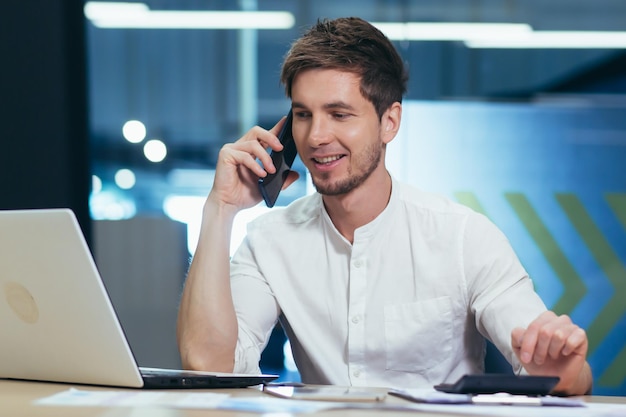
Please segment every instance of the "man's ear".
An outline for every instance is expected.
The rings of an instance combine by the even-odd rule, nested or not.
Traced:
[[[394,102],[385,112],[382,117],[381,124],[381,135],[382,139],[385,144],[389,143],[396,136],[399,131],[402,113],[402,105],[398,102]]]

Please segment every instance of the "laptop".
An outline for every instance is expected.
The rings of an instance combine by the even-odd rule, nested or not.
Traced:
[[[70,209],[38,209],[34,210],[0,210],[0,378],[139,388],[237,388],[262,384],[276,379],[279,375],[255,374],[213,373],[159,368],[142,368],[138,366],[75,216]]]

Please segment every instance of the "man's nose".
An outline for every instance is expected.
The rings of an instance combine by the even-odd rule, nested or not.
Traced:
[[[326,117],[318,116],[312,116],[311,119],[310,126],[308,134],[308,141],[310,145],[314,147],[318,147],[325,144],[329,142],[332,136],[330,124]]]

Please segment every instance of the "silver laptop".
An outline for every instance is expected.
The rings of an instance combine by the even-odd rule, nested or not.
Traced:
[[[137,364],[73,212],[67,209],[46,209],[42,210],[0,210],[0,378],[4,378],[140,388],[220,388],[243,387],[265,383],[275,379],[277,375],[259,375],[199,372],[156,368],[140,368]]]

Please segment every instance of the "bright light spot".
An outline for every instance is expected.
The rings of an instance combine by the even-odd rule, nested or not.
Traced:
[[[284,368],[291,372],[298,372],[298,369],[295,362],[291,348],[290,342],[288,339],[283,346],[284,360]]]
[[[92,175],[92,193],[95,194],[99,193],[102,189],[102,181],[98,176],[94,175]]]
[[[190,254],[194,254],[199,236],[202,216],[202,210],[206,197],[171,195],[164,198],[163,210],[166,215],[173,220],[187,224],[187,247]]]
[[[128,141],[132,143],[139,143],[145,139],[146,135],[146,129],[145,125],[141,122],[137,120],[128,120],[123,126],[122,130],[124,138]]]
[[[163,209],[165,214],[173,220],[187,224],[187,243],[189,254],[194,255],[197,244],[201,226],[202,212],[206,197],[194,196],[170,195],[164,199]],[[248,223],[269,210],[263,203],[252,208],[243,210],[236,215],[232,228],[230,248],[230,256],[232,256],[243,240],[246,234]]]
[[[167,175],[167,180],[170,186],[177,188],[194,188],[202,190],[201,195],[208,195],[214,181],[215,173],[215,169],[203,169],[173,168]]]
[[[135,175],[131,170],[127,169],[121,169],[116,172],[115,177],[115,182],[118,187],[122,189],[129,189],[133,187],[136,183],[136,179]]]
[[[167,149],[165,144],[161,141],[157,139],[154,139],[147,142],[144,146],[144,154],[147,159],[155,163],[163,161],[167,155]]]
[[[231,256],[233,255],[244,239],[247,232],[247,224],[254,219],[270,210],[263,201],[261,203],[251,208],[239,212],[235,217],[232,229],[231,237],[230,252]]]
[[[103,190],[97,194],[92,195],[89,202],[91,217],[95,220],[119,220],[131,218],[136,214],[136,207],[133,201],[124,198],[110,191]]]
[[[312,178],[309,171],[307,169],[306,174],[306,195],[308,195],[312,194],[316,192],[316,189],[313,183]]]

